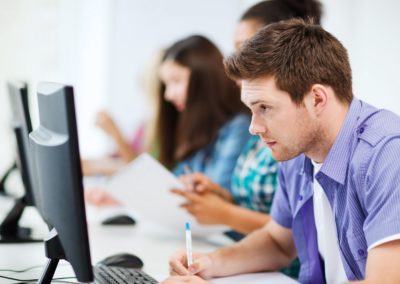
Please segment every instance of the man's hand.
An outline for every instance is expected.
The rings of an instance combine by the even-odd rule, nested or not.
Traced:
[[[163,284],[180,284],[184,283],[195,284],[208,284],[210,283],[197,276],[193,275],[188,275],[186,276],[172,276],[160,283]]]
[[[187,267],[187,259],[185,250],[180,250],[170,258],[169,262],[170,270],[170,275],[177,276],[184,276],[197,275],[205,279],[212,278],[212,269],[213,268],[212,261],[209,255],[200,253],[193,253],[193,264],[189,267]],[[191,281],[187,283],[192,283]]]

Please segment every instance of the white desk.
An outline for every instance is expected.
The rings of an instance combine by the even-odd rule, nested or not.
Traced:
[[[102,226],[98,224],[89,223],[89,234],[92,264],[108,256],[121,252],[125,252],[134,254],[140,257],[144,263],[144,271],[158,280],[164,279],[168,274],[168,257],[180,248],[184,247],[185,242],[184,235],[184,231],[180,232],[170,232],[153,225],[140,222],[133,226]],[[30,244],[0,244],[0,269],[23,269],[37,265],[44,265],[46,261],[44,254],[43,243],[32,243]],[[297,283],[281,273],[265,273],[247,277],[244,281],[242,275],[232,279],[228,278],[212,281],[216,284],[231,283]],[[211,240],[193,239],[193,247],[195,251],[200,251],[205,252],[213,250],[221,246],[226,240],[222,235],[219,242],[218,237]],[[32,207],[24,213],[22,223],[29,224],[34,224],[40,233],[46,232],[46,227],[36,212]],[[16,274],[12,273],[0,272],[1,275],[24,279],[29,278],[38,278],[42,271],[42,267],[25,273]],[[65,262],[61,262],[56,272],[56,276],[70,276],[74,275],[69,265]],[[7,209],[4,203],[0,202],[0,216],[2,216]],[[4,279],[0,279],[0,283],[13,283],[16,281],[9,281]]]

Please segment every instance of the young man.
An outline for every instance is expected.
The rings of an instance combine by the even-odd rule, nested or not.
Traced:
[[[185,275],[169,277],[164,283],[207,283],[201,278],[206,278],[266,270],[276,270],[285,266],[297,255],[301,262],[299,281],[303,283],[339,283],[364,279],[369,283],[400,283],[400,162],[400,118],[391,112],[377,109],[353,97],[350,66],[346,50],[338,40],[320,27],[300,20],[290,20],[265,27],[240,50],[225,61],[226,70],[231,77],[242,80],[242,99],[252,112],[251,133],[260,136],[272,152],[275,159],[283,161],[279,178],[280,186],[276,194],[271,215],[273,220],[265,227],[251,234],[241,242],[208,254],[195,254],[194,264],[188,270],[184,253],[179,253],[170,260],[171,275]]]

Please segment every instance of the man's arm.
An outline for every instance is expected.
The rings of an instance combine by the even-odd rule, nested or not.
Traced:
[[[170,262],[170,275],[191,275],[195,274],[205,279],[260,271],[275,270],[286,266],[293,260],[296,255],[296,251],[292,237],[291,230],[281,226],[272,219],[266,226],[252,233],[241,241],[233,245],[222,248],[214,252],[207,254],[193,253],[194,262],[188,269],[186,254],[183,250],[171,257]]]
[[[369,251],[368,256],[366,267],[366,275],[365,280],[357,282],[351,282],[354,283],[400,283],[400,240],[395,240],[380,245],[374,248]]]
[[[254,232],[241,241],[231,246],[225,247],[210,254],[211,261],[217,269],[213,270],[213,277],[269,270],[277,270],[288,265],[295,257],[297,253],[294,244],[291,230],[281,226],[272,219],[266,226]]]

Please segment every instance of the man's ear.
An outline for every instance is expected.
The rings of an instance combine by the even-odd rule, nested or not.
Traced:
[[[329,99],[329,92],[327,87],[323,85],[319,84],[315,84],[311,86],[311,88],[306,97],[307,105],[308,108],[313,110],[313,112],[317,115],[318,115],[323,112],[323,111],[326,107]]]

